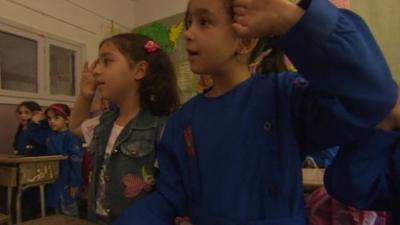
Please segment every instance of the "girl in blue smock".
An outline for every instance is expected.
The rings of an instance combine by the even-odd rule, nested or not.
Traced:
[[[396,99],[397,87],[393,80],[383,57],[375,41],[364,22],[352,12],[338,9],[327,0],[305,0],[297,4],[284,0],[190,0],[187,8],[185,37],[187,42],[186,46],[191,69],[196,74],[210,74],[214,83],[212,88],[188,101],[167,123],[157,154],[161,174],[157,181],[157,191],[141,201],[133,203],[120,218],[115,221],[116,225],[130,224],[145,225],[173,224],[176,217],[183,217],[197,225],[306,225],[301,172],[301,163],[305,156],[313,152],[360,139],[365,135],[364,129],[375,126],[392,108]],[[297,69],[299,73],[271,73],[251,74],[249,64],[259,51],[263,51],[267,39],[273,42],[287,55]]]
[[[33,114],[40,112],[42,110],[39,104],[33,101],[24,101],[18,105],[16,110],[18,118],[20,123],[17,129],[14,140],[13,146],[16,154],[23,155],[41,155],[45,154],[46,150],[46,146],[39,143],[35,141],[30,134],[29,129],[28,131],[27,126],[31,119]]]
[[[45,112],[46,120],[42,121],[42,115],[38,114],[34,115],[28,129],[34,135],[36,140],[40,141],[46,145],[48,155],[62,155],[67,156],[67,159],[60,161],[59,174],[57,181],[54,183],[46,186],[46,207],[69,216],[78,216],[78,211],[77,198],[82,185],[82,174],[81,172],[83,152],[81,139],[77,136],[71,133],[68,128],[68,123],[70,114],[70,110],[68,106],[64,104],[53,104],[48,107]],[[43,128],[47,126],[47,129]]]

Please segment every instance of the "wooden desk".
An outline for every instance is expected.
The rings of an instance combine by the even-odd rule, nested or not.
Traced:
[[[76,218],[64,216],[65,215],[54,215],[50,216],[25,222],[20,225],[97,225],[88,221]]]
[[[13,188],[15,187],[17,191],[16,202],[16,212],[17,224],[21,223],[21,197],[24,191],[29,188],[39,186],[40,188],[41,212],[43,218],[45,215],[44,186],[56,181],[59,175],[59,161],[68,158],[60,155],[50,156],[27,157],[15,155],[8,155],[0,154],[0,186],[4,186],[7,187],[7,214],[11,217],[11,203]],[[9,224],[13,223],[10,218]]]
[[[304,168],[302,169],[303,179],[303,187],[305,192],[311,192],[318,188],[323,186],[324,185],[323,180],[325,170],[323,169],[312,169]]]

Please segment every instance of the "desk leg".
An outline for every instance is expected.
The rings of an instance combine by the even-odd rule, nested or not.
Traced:
[[[20,186],[19,185],[17,189],[16,206],[16,220],[17,220],[16,224],[20,224],[22,220],[21,217],[21,199],[23,192],[23,188]]]
[[[41,216],[44,217],[46,216],[45,205],[44,187],[44,185],[40,185],[40,193],[41,209]]]
[[[12,202],[13,188],[11,187],[7,187],[7,215],[9,216],[9,220],[8,225],[12,225],[12,214],[11,210],[12,206]]]

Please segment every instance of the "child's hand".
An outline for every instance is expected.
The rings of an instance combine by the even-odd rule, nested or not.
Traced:
[[[79,187],[69,187],[69,193],[72,198],[76,198],[78,194],[79,190]]]
[[[43,112],[39,111],[34,111],[32,114],[32,116],[31,121],[36,124],[40,124],[41,121],[45,119],[44,118]]]
[[[281,35],[287,33],[300,19],[304,13],[303,9],[295,4],[287,0],[234,0],[233,3],[234,20],[233,27],[240,36],[247,37],[257,37]]]
[[[97,86],[95,77],[94,76],[93,72],[97,63],[98,63],[98,60],[96,60],[89,66],[88,62],[85,62],[83,71],[82,72],[81,77],[80,88],[81,94],[85,96],[86,97],[90,97],[91,99],[94,95],[96,91],[96,86]]]

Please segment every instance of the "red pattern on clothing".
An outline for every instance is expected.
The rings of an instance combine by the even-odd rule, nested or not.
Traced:
[[[190,158],[195,158],[196,156],[196,152],[193,141],[192,129],[190,125],[189,127],[185,128],[184,131],[184,138],[186,146],[187,154]]]
[[[122,178],[122,182],[125,186],[124,192],[124,196],[127,198],[133,198],[139,195],[145,187],[146,185],[143,179],[143,178],[140,177],[132,174],[127,174]]]
[[[176,217],[175,220],[175,225],[186,225],[191,224],[191,221],[189,217],[185,216],[186,217]]]

